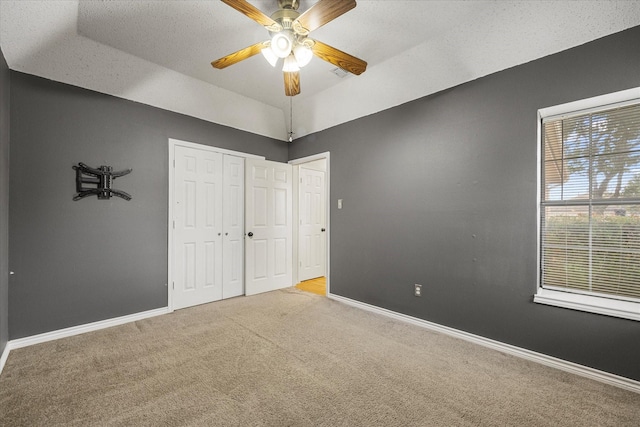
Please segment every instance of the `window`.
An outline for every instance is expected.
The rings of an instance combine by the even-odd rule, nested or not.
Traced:
[[[640,320],[640,90],[636,89],[607,96],[540,110],[539,154],[540,158],[539,231],[539,275],[538,292],[534,298],[536,302],[627,318]]]

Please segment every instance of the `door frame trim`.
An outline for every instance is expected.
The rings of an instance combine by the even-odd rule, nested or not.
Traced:
[[[326,159],[325,192],[326,199],[325,201],[326,217],[326,229],[327,229],[325,254],[326,258],[326,295],[330,296],[330,237],[331,233],[330,216],[331,209],[330,188],[330,152],[328,151],[292,160],[291,159],[288,163],[297,168],[294,176],[299,177],[298,171],[300,165],[317,160]],[[294,218],[296,224],[295,231],[295,236],[293,240],[294,246],[295,261],[293,264],[293,272],[295,280],[294,287],[297,283],[298,277],[298,257],[299,249],[298,241],[299,217],[299,210],[296,206]],[[299,191],[299,180],[295,179],[293,193],[296,199],[296,203],[299,204],[299,200],[297,200],[297,195]]]
[[[168,138],[168,209],[167,216],[168,220],[167,225],[168,236],[167,243],[168,254],[167,277],[167,308],[168,312],[174,312],[173,301],[173,246],[174,242],[173,233],[173,227],[174,217],[173,212],[174,198],[175,162],[175,147],[180,146],[188,148],[227,154],[245,158],[253,158],[265,160],[265,157],[257,155],[196,143],[170,138]]]

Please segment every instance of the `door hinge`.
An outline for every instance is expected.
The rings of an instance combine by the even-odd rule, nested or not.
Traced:
[[[175,229],[175,219],[173,222],[173,229]]]
[[[173,159],[173,168],[175,168],[176,164],[175,159]]]
[[[172,289],[175,290],[175,282],[172,282]]]

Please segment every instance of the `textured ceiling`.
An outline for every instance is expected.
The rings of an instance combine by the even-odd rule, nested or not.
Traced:
[[[212,69],[210,61],[268,38],[268,34],[263,27],[219,1],[14,1],[0,0],[0,43],[10,68],[148,104],[282,140],[286,139],[290,128],[290,100],[293,104],[293,129],[295,138],[386,109],[494,72],[549,55],[640,24],[640,1],[358,1],[357,7],[312,33],[312,37],[367,61],[369,69],[360,76],[339,77],[330,72],[336,67],[317,58],[301,71],[301,94],[291,99],[284,95],[282,71],[272,68],[260,54],[223,70]],[[249,1],[268,15],[277,9],[277,0]],[[300,12],[310,7],[317,0],[301,0]]]

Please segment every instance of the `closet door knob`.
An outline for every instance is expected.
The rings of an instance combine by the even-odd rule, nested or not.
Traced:
[[[249,232],[248,235],[248,237],[253,237],[253,233],[251,232]]]

